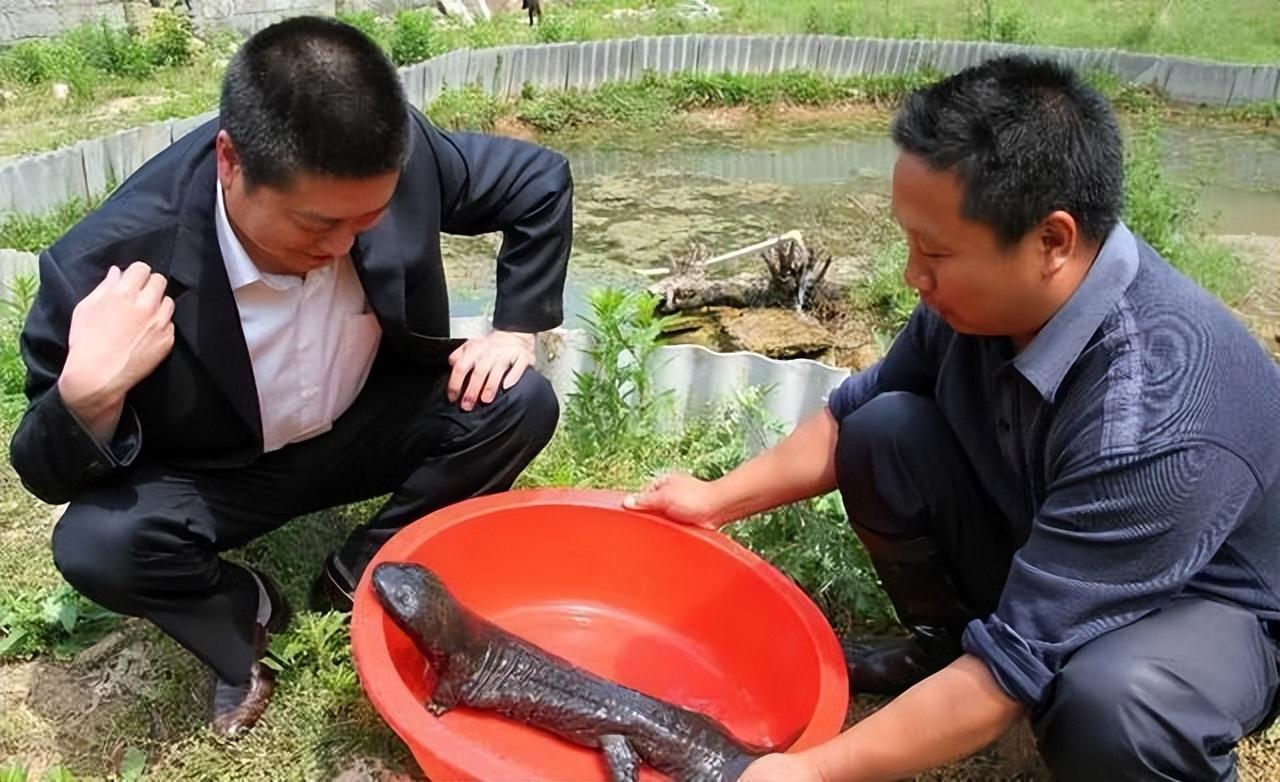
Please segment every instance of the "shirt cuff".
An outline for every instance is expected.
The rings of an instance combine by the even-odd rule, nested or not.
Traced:
[[[99,477],[115,468],[128,467],[135,461],[140,451],[142,438],[140,422],[134,409],[126,403],[112,438],[105,444],[97,440],[86,426],[63,401],[56,383],[50,390],[45,403],[51,404],[63,414],[67,432],[75,442],[95,452],[96,456],[89,466],[89,473],[95,477]]]
[[[987,666],[1001,688],[1012,698],[1033,710],[1043,701],[1054,675],[1034,654],[1025,640],[995,615],[985,620],[972,620],[961,637],[964,651],[981,659]]]

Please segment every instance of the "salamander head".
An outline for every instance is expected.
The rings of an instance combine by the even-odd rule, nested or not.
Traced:
[[[410,635],[432,664],[437,664],[451,652],[458,651],[455,647],[464,630],[464,614],[453,596],[434,573],[419,565],[408,563],[382,563],[375,568],[372,577],[372,585],[384,608]]]

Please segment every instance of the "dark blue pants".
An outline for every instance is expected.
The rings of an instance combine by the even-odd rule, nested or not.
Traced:
[[[1070,658],[1057,677],[1050,700],[1032,716],[1040,752],[1058,780],[1235,780],[1234,746],[1241,738],[1267,725],[1278,697],[1277,648],[1263,624],[1251,611],[1191,596],[1175,599],[1166,607],[1086,644]],[[1006,519],[980,487],[955,436],[932,401],[905,392],[880,395],[839,422],[837,481],[855,531],[879,542],[930,537],[944,550],[961,601],[983,615],[996,607],[1014,549]]]
[[[100,487],[73,502],[55,528],[52,541],[55,564],[68,582],[85,596],[118,613],[146,617],[217,672],[226,681],[245,682],[254,661],[251,634],[258,601],[257,587],[247,569],[220,558],[219,553],[241,546],[300,515],[389,493],[390,497],[371,521],[353,532],[339,554],[339,563],[357,579],[379,547],[404,525],[433,510],[473,496],[505,490],[550,439],[558,418],[558,402],[547,380],[531,370],[492,403],[464,412],[445,398],[449,370],[376,368],[360,395],[329,432],[265,455],[246,468],[219,470],[186,470],[160,464],[143,465],[117,482]]]

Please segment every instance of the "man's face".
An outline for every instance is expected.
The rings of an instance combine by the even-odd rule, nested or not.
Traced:
[[[398,171],[360,179],[336,178],[319,174],[299,173],[287,187],[279,188],[263,185],[249,188],[235,151],[224,131],[217,139],[218,171],[230,220],[247,252],[258,266],[269,273],[303,275],[328,264],[349,252],[357,235],[375,225],[388,207],[399,179]]]
[[[895,163],[892,187],[892,211],[907,237],[908,259],[903,280],[918,292],[923,302],[960,334],[1020,337],[1036,333],[1046,319],[1045,307],[1049,293],[1046,272],[1046,250],[1040,230],[1034,228],[1011,247],[1001,248],[992,227],[968,219],[962,215],[963,190],[961,181],[951,171],[933,171],[921,158],[903,152]]]

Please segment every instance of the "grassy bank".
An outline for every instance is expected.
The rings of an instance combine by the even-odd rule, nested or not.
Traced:
[[[474,87],[446,91],[425,109],[433,121],[443,128],[492,131],[504,120],[516,120],[544,135],[596,129],[609,133],[619,130],[655,131],[668,129],[683,113],[697,110],[745,108],[758,113],[784,110],[789,107],[828,108],[856,105],[890,107],[912,91],[937,79],[936,74],[925,72],[915,74],[835,78],[813,73],[796,71],[769,75],[705,74],[690,73],[661,76],[650,73],[635,82],[605,84],[592,91],[524,89],[521,97],[514,100],[492,96]]]
[[[550,4],[540,25],[530,29],[520,13],[509,13],[469,26],[439,20],[429,12],[408,10],[381,17],[369,12],[341,15],[377,40],[398,65],[420,61],[454,49],[684,33],[800,34],[811,33],[898,38],[980,40],[1123,49],[1257,63],[1280,62],[1280,34],[1270,0],[1243,0],[1224,6],[1157,0],[1079,0],[1050,4],[1019,0],[901,0],[878,2],[791,0],[729,0],[718,4],[720,15],[706,18],[682,15],[679,0],[581,0],[570,6]],[[47,149],[154,120],[195,115],[215,106],[222,69],[237,40],[233,34],[196,34],[178,17],[162,13],[146,32],[114,30],[90,24],[52,40],[25,42],[0,50],[0,156]],[[66,98],[54,97],[56,83],[66,84]],[[1250,111],[1274,118],[1272,108]]]

